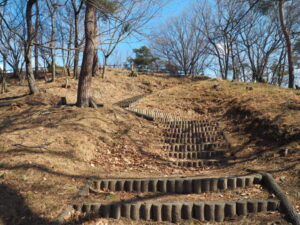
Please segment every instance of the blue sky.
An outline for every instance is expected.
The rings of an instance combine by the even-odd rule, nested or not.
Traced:
[[[170,0],[167,5],[163,8],[157,17],[155,18],[147,24],[146,28],[151,31],[152,30],[157,28],[162,24],[167,21],[168,21],[168,19],[178,15],[185,9],[193,2],[196,0]],[[123,63],[125,62],[127,57],[133,55],[132,49],[142,47],[140,46],[146,45],[147,47],[147,39],[146,41],[144,37],[142,40],[137,40],[134,38],[130,38],[125,42],[120,44],[113,55],[111,57],[109,61],[109,64],[118,64]]]

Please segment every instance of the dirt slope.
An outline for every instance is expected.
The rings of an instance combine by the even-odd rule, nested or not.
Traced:
[[[93,82],[94,96],[99,103],[104,103],[104,107],[97,109],[79,109],[74,106],[56,106],[61,97],[67,97],[68,103],[74,104],[76,100],[76,82],[68,77],[70,88],[63,88],[67,78],[62,76],[54,83],[38,82],[42,93],[35,96],[23,96],[27,91],[27,87],[14,84],[10,85],[10,92],[1,96],[0,121],[0,194],[0,224],[47,224],[60,213],[83,184],[91,177],[132,177],[201,174],[238,174],[245,173],[247,168],[252,168],[279,171],[274,174],[278,181],[282,181],[283,188],[290,193],[291,199],[295,205],[299,205],[300,195],[299,167],[300,99],[299,92],[262,85],[251,85],[227,82],[217,80],[195,81],[189,78],[173,78],[163,75],[142,75],[136,78],[128,77],[128,72],[113,70],[105,79],[95,78]],[[236,145],[232,153],[244,163],[227,168],[201,171],[191,169],[165,166],[157,140],[160,129],[155,123],[139,118],[112,104],[128,97],[146,93],[151,94],[140,102],[136,107],[158,109],[190,119],[212,117],[222,121]],[[290,151],[287,156],[281,157],[278,151],[289,147]],[[254,90],[246,90],[246,86],[251,86]]]

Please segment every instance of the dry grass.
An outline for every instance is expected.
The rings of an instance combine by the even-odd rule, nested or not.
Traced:
[[[230,167],[230,171],[241,171],[248,168],[265,170],[271,172],[289,196],[294,205],[300,209],[300,126],[300,91],[280,88],[264,84],[248,84],[211,79],[209,80],[196,82],[192,84],[184,84],[176,86],[167,90],[163,90],[148,96],[136,106],[143,108],[155,108],[184,117],[188,119],[199,118],[208,118],[220,121],[225,130],[230,134],[233,145],[232,153],[237,159],[237,164]],[[286,148],[290,153],[286,156],[280,155]]]
[[[67,78],[62,76],[54,83],[39,82],[42,93],[35,96],[25,96],[9,100],[14,102],[9,106],[1,107],[0,116],[0,156],[0,224],[46,224],[58,215],[71,200],[71,198],[88,179],[94,177],[130,177],[205,174],[221,174],[225,175],[245,173],[245,168],[276,170],[282,166],[283,170],[275,174],[278,180],[284,177],[284,188],[291,193],[295,205],[300,198],[299,189],[299,165],[289,170],[284,170],[299,160],[299,153],[283,158],[279,157],[261,156],[224,169],[200,170],[163,166],[166,158],[162,157],[162,150],[157,147],[157,140],[160,129],[156,124],[137,117],[112,104],[118,101],[137,95],[147,93],[152,93],[137,106],[159,109],[191,119],[209,117],[222,120],[234,138],[244,144],[252,138],[252,132],[246,132],[241,126],[248,127],[253,119],[258,118],[268,119],[282,129],[289,130],[291,137],[299,132],[300,112],[296,110],[300,100],[299,92],[257,84],[251,84],[255,89],[251,91],[245,89],[249,84],[232,83],[215,80],[199,81],[195,82],[187,78],[173,78],[163,75],[142,75],[138,77],[127,77],[128,73],[120,70],[111,70],[106,79],[94,78],[93,83],[94,95],[98,103],[104,103],[105,107],[97,109],[82,109],[72,106],[56,107],[60,97],[66,97],[68,102],[72,104],[76,102],[76,94],[77,82],[69,78],[70,88],[63,88]],[[250,141],[236,156],[248,157],[262,150],[274,155],[280,146],[268,151],[275,146],[268,142],[260,146]],[[4,97],[14,97],[26,94],[27,86],[10,85],[10,92],[1,97],[0,104],[9,101]],[[250,113],[250,121],[238,115],[237,107]],[[293,149],[299,151],[299,146],[295,140]],[[240,126],[234,125],[235,120],[241,121]],[[229,119],[228,112],[232,112],[233,119]],[[255,137],[254,141],[262,141],[261,137]],[[211,87],[219,83],[218,89]],[[290,142],[284,144],[290,146]]]
[[[145,99],[140,105],[140,107],[153,108],[158,108],[186,118],[205,117],[216,117],[225,116],[240,119],[246,119],[258,122],[264,122],[271,126],[270,137],[280,138],[288,140],[300,139],[300,91],[280,88],[264,84],[250,84],[222,81],[215,79],[211,79],[206,81],[201,81],[191,84],[185,84],[176,86],[167,90],[163,90],[155,93]],[[250,86],[254,90],[249,90]]]

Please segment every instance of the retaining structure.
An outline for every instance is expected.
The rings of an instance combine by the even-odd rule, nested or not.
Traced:
[[[227,177],[213,177],[209,178],[201,177],[171,178],[161,178],[139,179],[106,179],[96,180],[91,183],[91,188],[95,190],[121,191],[132,192],[149,192],[172,193],[182,194],[191,193],[195,193],[197,194],[207,192],[212,192],[230,189],[245,188],[253,185],[254,184],[261,184],[262,176],[258,174],[254,174],[252,175],[237,176]]]
[[[115,219],[126,218],[133,220],[141,220],[161,222],[164,221],[174,223],[176,223],[182,220],[189,220],[193,219],[201,221],[216,222],[223,222],[234,218],[238,216],[247,216],[247,215],[261,212],[274,211],[278,210],[280,205],[278,200],[271,199],[267,200],[253,200],[239,201],[217,202],[189,202],[181,203],[177,202],[173,203],[142,203],[138,202],[132,203],[97,203],[75,204],[73,206],[74,210],[89,215],[96,216],[102,218],[111,218]]]

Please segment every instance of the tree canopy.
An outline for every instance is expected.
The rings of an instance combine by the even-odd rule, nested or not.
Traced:
[[[131,60],[138,69],[146,69],[152,65],[158,58],[153,57],[153,56],[150,49],[148,47],[144,46],[143,46],[138,49],[133,49],[133,51],[135,54],[135,58],[134,58]]]

